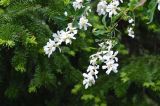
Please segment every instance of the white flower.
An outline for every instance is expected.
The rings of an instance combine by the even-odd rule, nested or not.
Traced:
[[[118,0],[114,0],[109,4],[107,5],[107,9],[105,10],[109,13],[109,17],[113,17],[111,16],[116,15],[119,13],[116,11],[121,9],[118,7],[120,3],[119,2]]]
[[[118,58],[115,56],[119,53],[116,51],[117,52],[109,51],[107,53],[103,55],[103,59],[102,62],[106,64],[102,66],[102,69],[107,69],[106,73],[108,74],[112,71],[114,71],[116,74],[117,71],[118,63],[114,63],[117,62],[118,62]]]
[[[110,51],[113,46],[112,41],[110,39],[109,41],[100,43],[99,45],[101,48],[102,49],[106,49],[106,50]]]
[[[119,13],[117,11],[121,9],[118,7],[120,3],[123,3],[123,0],[112,0],[108,5],[107,2],[105,0],[101,0],[98,4],[97,7],[97,11],[98,15],[106,15],[104,14],[109,13],[109,17],[113,17],[111,16],[116,15]]]
[[[100,43],[99,45],[102,49],[106,49],[106,47],[105,42]]]
[[[67,29],[66,27],[66,31],[71,32],[69,33],[77,34],[78,31],[76,27],[75,26],[74,28],[72,23],[69,23]]]
[[[105,15],[106,14],[107,2],[103,0],[102,0],[98,3],[97,7],[97,11],[98,15]]]
[[[90,56],[91,60],[90,59],[90,64],[96,65],[94,64],[96,64],[98,60],[102,60],[102,52],[97,52],[97,53]],[[96,61],[95,62],[95,60],[96,60]]]
[[[134,21],[135,20],[131,18],[131,20],[130,18],[128,22],[134,27],[135,26]]]
[[[158,9],[160,12],[160,0],[157,0],[158,5]]]
[[[44,46],[44,50],[45,54],[47,54],[49,58],[51,54],[53,54],[51,53],[55,51],[57,46],[59,46],[54,42],[56,41],[54,41],[50,39],[49,38],[49,43],[48,41],[46,46]]]
[[[131,24],[135,21],[131,18],[131,20],[130,18],[128,22]]]
[[[83,0],[76,0],[73,2],[73,6],[75,10],[80,9],[84,7],[83,4]]]
[[[133,28],[129,27],[131,28],[128,28],[128,36],[132,37],[133,39],[135,37],[134,33]]]
[[[57,33],[53,33],[52,37],[53,36],[55,42],[60,45],[63,41],[62,41],[60,37],[61,35],[60,36],[60,31],[57,31]]]
[[[105,42],[106,48],[109,52],[112,48],[113,46],[113,44],[111,40],[107,40],[109,41]]]
[[[60,39],[67,44],[69,43],[70,45],[72,43],[72,39],[76,39],[74,36],[74,34],[69,32],[66,32],[62,30],[60,32]]]
[[[106,74],[108,74],[109,75],[111,71],[115,72],[115,73],[119,72],[117,70],[118,65],[119,64],[115,63],[115,61],[111,59],[111,60],[105,62],[105,65],[102,66],[102,69],[107,69]]]
[[[95,85],[95,81],[94,76],[93,76],[90,74],[83,73],[84,80],[83,81],[83,85],[85,85],[85,89],[89,88],[88,87],[93,85],[94,83]]]
[[[116,57],[118,53],[118,51],[115,52],[111,51],[106,52],[108,53],[103,54],[101,62],[102,60],[102,62],[109,61],[111,59],[116,61],[114,62],[118,62],[118,58]]]
[[[79,23],[77,24],[79,24],[79,28],[82,29],[84,28],[84,30],[88,30],[87,29],[88,26],[92,26],[89,22],[88,24],[88,19],[84,16],[83,15],[80,19]]]
[[[94,65],[98,64],[97,63],[98,58],[94,57],[96,58],[92,58],[90,61],[90,64]]]
[[[83,73],[84,80],[83,81],[83,85],[85,85],[85,89],[89,88],[88,87],[93,85],[94,83],[95,85],[95,79],[99,78],[97,76],[98,72],[97,69],[99,69],[99,65],[94,65],[96,66],[89,65],[88,70],[87,68],[87,73]]]
[[[99,69],[99,65],[94,65],[96,66],[89,65],[88,70],[87,68],[87,72],[88,72],[93,76],[95,76],[95,78],[99,78],[97,76],[98,72],[97,69]]]
[[[67,16],[68,16],[68,14],[65,10],[64,15]]]
[[[118,53],[118,51],[114,52],[113,51],[109,51],[108,54],[110,55],[110,59],[115,60],[115,62],[118,62],[118,58],[116,57]]]
[[[101,60],[102,62],[109,61],[111,57],[111,53],[110,55],[108,51],[107,53],[103,54],[103,56]]]

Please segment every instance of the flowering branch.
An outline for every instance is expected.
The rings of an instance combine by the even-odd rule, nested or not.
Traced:
[[[115,74],[116,73],[119,71],[117,69],[119,65],[117,62],[118,62],[118,58],[116,57],[118,53],[118,51],[115,51],[115,52],[112,50],[114,46],[113,41],[110,39],[108,38],[101,41],[104,41],[100,43],[99,46],[99,51],[96,53],[90,56],[90,64],[87,69],[87,73],[83,73],[84,80],[83,81],[83,86],[84,84],[86,89],[96,83],[95,82],[95,81],[98,77],[99,69],[104,70],[105,70],[107,75],[109,75],[111,72],[112,70]],[[46,55],[50,56],[57,48],[61,51],[60,46],[64,43],[67,45],[72,43],[73,42],[71,41],[76,39],[75,35],[78,34],[78,29],[80,29],[86,31],[87,31],[88,27],[92,27],[91,23],[89,23],[89,21],[87,18],[87,17],[91,11],[92,11],[90,6],[89,5],[85,5],[85,3],[91,4],[91,0],[77,0],[73,1],[72,5],[75,11],[79,11],[79,10],[83,9],[83,11],[81,15],[78,20],[80,21],[76,24],[73,24],[76,19],[76,16],[74,17],[72,22],[68,24],[67,28],[63,30],[57,31],[57,33],[53,33],[53,40],[51,39],[49,39],[49,41],[45,47],[44,45],[44,50]],[[130,16],[127,16],[127,12],[131,11],[128,9],[122,11],[120,6],[123,2],[123,0],[112,0],[109,2],[106,1],[106,0],[102,0],[98,2],[96,11],[99,16],[103,16],[106,18],[107,15],[110,20],[111,18],[111,23],[114,16],[122,15],[118,20],[117,22],[114,22],[112,27],[111,28],[110,33],[112,33],[112,30],[116,29],[117,26],[119,21],[125,16],[129,17],[128,18],[129,27],[127,28],[128,36],[131,36],[129,37],[134,38],[135,36],[134,29],[135,23],[135,19]],[[138,6],[139,6],[143,5],[146,1],[147,0],[142,0]],[[157,0],[158,8],[160,11],[160,0]],[[67,16],[68,16],[68,14],[65,10],[64,15]],[[133,10],[138,7],[136,6]]]

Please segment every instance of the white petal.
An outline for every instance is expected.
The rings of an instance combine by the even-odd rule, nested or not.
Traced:
[[[160,2],[158,5],[158,9],[160,12]]]

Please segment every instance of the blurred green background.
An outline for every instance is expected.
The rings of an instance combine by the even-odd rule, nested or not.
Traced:
[[[120,20],[118,28],[119,32],[117,35],[120,41],[114,49],[119,51],[119,72],[116,74],[106,75],[104,71],[100,69],[99,77],[95,85],[86,90],[82,84],[83,77],[82,75],[86,70],[89,64],[89,56],[97,51],[97,44],[94,40],[105,37],[105,36],[94,34],[91,27],[87,32],[80,31],[71,45],[68,46],[62,45],[62,53],[57,51],[49,58],[43,53],[43,47],[51,36],[53,32],[55,32],[66,27],[68,22],[72,22],[72,17],[77,15],[77,18],[80,13],[76,13],[71,5],[72,0],[0,0],[0,106],[159,106],[160,104],[160,25],[160,13],[155,6],[156,0],[147,1],[143,6],[139,7],[133,11],[136,25],[135,28],[135,39],[129,38],[126,32],[128,22],[124,19]],[[102,17],[98,17],[94,11],[89,18],[89,19],[95,29],[104,29],[101,21]],[[136,6],[139,0],[124,0],[125,2],[123,8],[132,8]],[[98,0],[93,0],[93,10],[96,10],[96,6],[94,2],[98,2]],[[64,16],[64,11],[68,11],[69,17]]]

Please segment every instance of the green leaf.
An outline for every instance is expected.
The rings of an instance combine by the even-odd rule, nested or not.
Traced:
[[[149,10],[147,11],[148,15],[148,16],[150,20],[147,24],[150,24],[153,20],[154,15],[157,4],[157,0],[151,0],[148,7]]]

